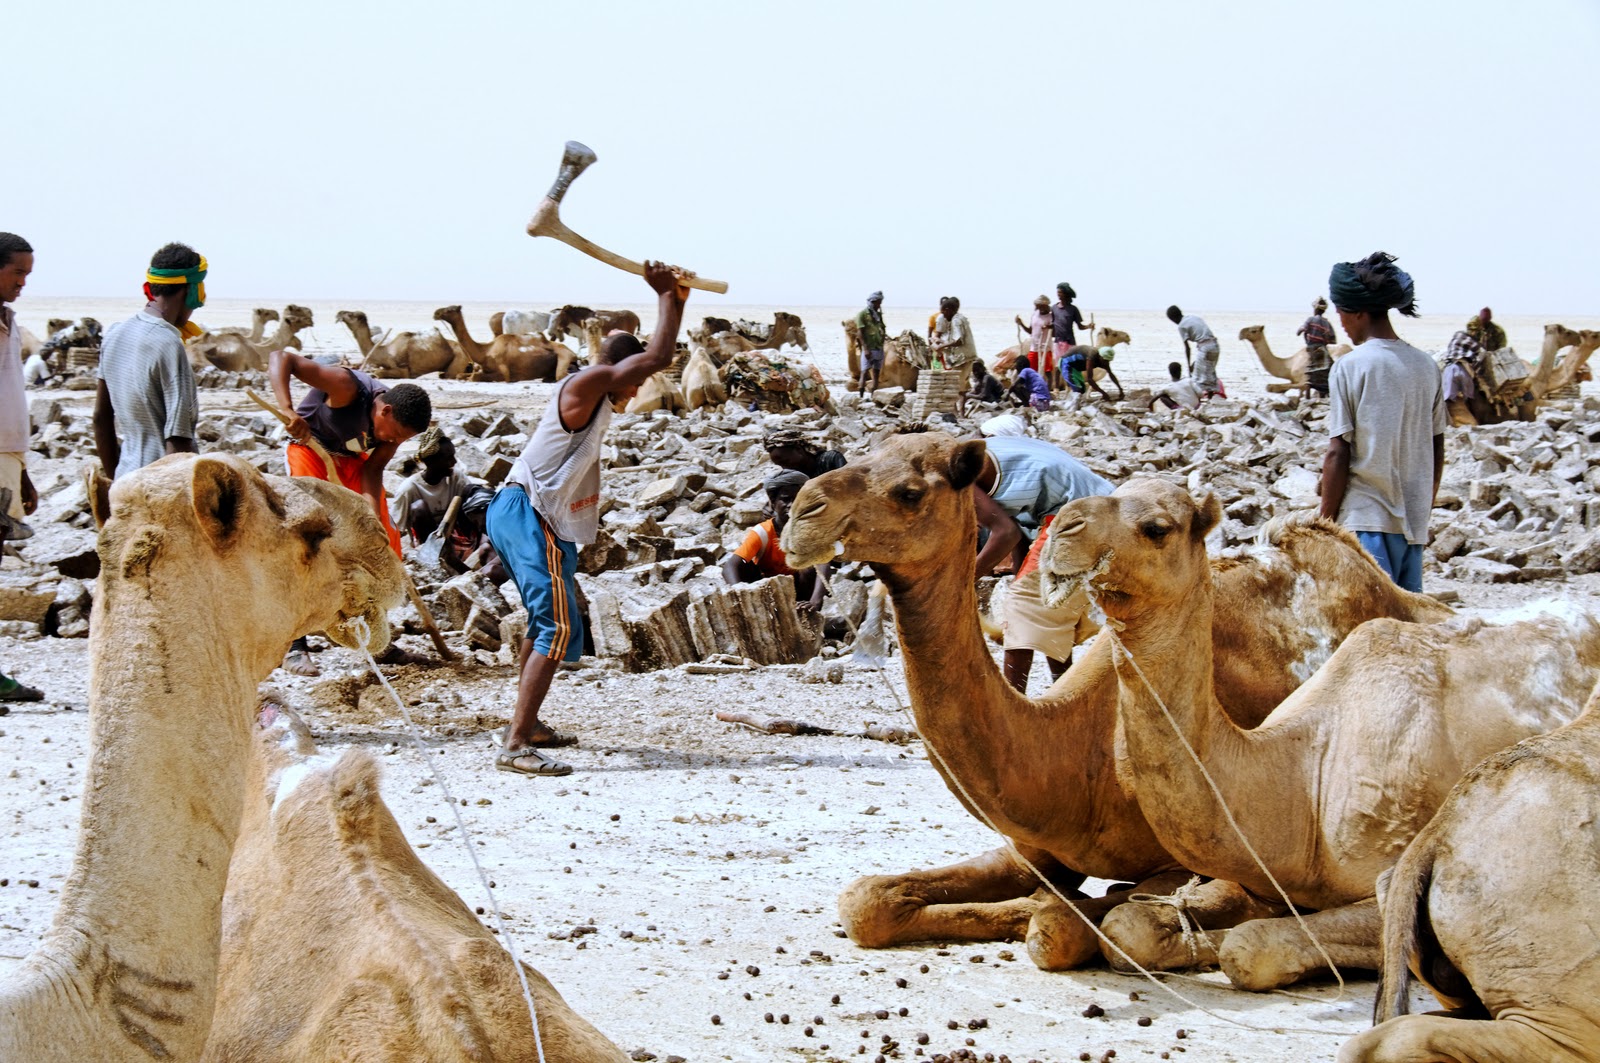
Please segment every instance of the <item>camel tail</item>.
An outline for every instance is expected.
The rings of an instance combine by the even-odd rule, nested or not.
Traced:
[[[1396,865],[1379,878],[1379,893],[1383,898],[1382,953],[1380,981],[1374,1004],[1374,1025],[1409,1013],[1409,993],[1412,977],[1410,963],[1420,952],[1419,925],[1426,918],[1425,898],[1432,884],[1436,852],[1432,830],[1425,829],[1413,841]]]

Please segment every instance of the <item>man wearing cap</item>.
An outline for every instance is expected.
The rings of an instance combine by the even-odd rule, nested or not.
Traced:
[[[1412,318],[1417,315],[1412,277],[1395,266],[1394,256],[1379,251],[1361,261],[1336,263],[1329,277],[1330,297],[1354,349],[1333,365],[1329,375],[1329,443],[1321,477],[1321,515],[1348,527],[1399,587],[1420,592],[1423,546],[1427,543],[1431,513],[1444,465],[1444,431],[1448,422],[1440,371],[1430,356],[1398,338],[1387,313],[1392,309]]]
[[[147,305],[139,314],[108,329],[100,350],[94,421],[95,446],[105,475],[114,480],[170,454],[193,451],[198,405],[195,381],[183,341],[203,331],[189,320],[192,312],[205,304],[206,259],[184,243],[168,243],[153,255],[144,283]]]
[[[773,516],[750,530],[739,547],[723,561],[722,570],[725,582],[729,584],[752,583],[775,575],[789,575],[794,578],[798,612],[815,614],[821,610],[829,565],[825,564],[798,572],[789,567],[779,541],[795,498],[809,478],[805,473],[788,469],[779,469],[766,477],[763,484]]]
[[[884,358],[884,347],[887,336],[881,309],[883,298],[882,291],[875,291],[868,296],[866,307],[859,311],[855,318],[860,348],[860,377],[858,383],[858,396],[867,393],[869,377],[871,390],[878,390]]]
[[[1328,395],[1328,377],[1332,362],[1328,348],[1336,339],[1332,326],[1323,315],[1329,305],[1320,295],[1313,303],[1313,313],[1296,332],[1302,336],[1307,350],[1306,383],[1311,390],[1324,397]]]

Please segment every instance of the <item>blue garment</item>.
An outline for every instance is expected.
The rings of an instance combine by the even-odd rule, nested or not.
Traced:
[[[998,468],[996,481],[990,494],[999,507],[1013,517],[1029,516],[1037,525],[1068,502],[1081,497],[1111,494],[1116,487],[1052,443],[1029,437],[990,437],[986,445]]]
[[[1406,590],[1421,593],[1422,585],[1423,548],[1421,544],[1409,544],[1404,533],[1356,531],[1357,537],[1363,546],[1397,585]]]
[[[534,651],[554,660],[574,662],[580,658],[584,639],[584,617],[578,602],[576,574],[577,552],[574,543],[557,538],[533,507],[525,490],[513,484],[498,490],[486,513],[486,525],[488,538],[516,584],[528,614],[527,636],[534,641]]]
[[[1041,409],[1049,408],[1051,401],[1051,393],[1048,385],[1040,374],[1032,368],[1024,366],[1018,373],[1018,380],[1027,387],[1029,394],[1029,405]]]

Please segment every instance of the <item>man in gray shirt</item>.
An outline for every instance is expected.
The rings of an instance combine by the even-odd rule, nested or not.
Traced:
[[[1166,315],[1177,327],[1184,344],[1185,363],[1203,399],[1215,395],[1226,396],[1216,372],[1221,350],[1218,342],[1206,322],[1196,315],[1185,315],[1177,305],[1167,308]]]
[[[1338,521],[1353,532],[1391,578],[1404,589],[1420,592],[1423,548],[1428,539],[1431,512],[1444,466],[1444,431],[1448,422],[1439,369],[1429,355],[1398,339],[1387,314],[1390,309],[1416,317],[1413,279],[1394,265],[1394,257],[1380,251],[1359,262],[1336,264],[1330,276],[1330,295],[1354,350],[1334,364],[1329,375],[1329,442],[1321,480],[1321,515]]]
[[[183,343],[188,333],[200,331],[188,321],[192,312],[205,302],[206,259],[182,243],[170,243],[154,253],[143,287],[148,301],[141,313],[108,329],[101,348],[94,419],[96,446],[105,475],[114,480],[172,453],[193,452],[198,407],[195,380]]]

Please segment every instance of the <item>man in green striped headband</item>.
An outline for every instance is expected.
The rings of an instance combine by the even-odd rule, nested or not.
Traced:
[[[148,303],[141,312],[106,331],[96,372],[99,378],[94,415],[95,443],[106,477],[115,479],[173,453],[193,451],[198,405],[193,371],[184,346],[185,335],[200,331],[189,322],[190,313],[204,303],[205,258],[182,243],[171,243],[156,252],[146,273],[144,290]]]

